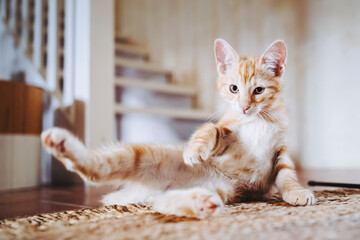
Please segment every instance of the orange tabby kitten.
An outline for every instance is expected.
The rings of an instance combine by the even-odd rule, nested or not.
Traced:
[[[207,218],[219,212],[225,203],[230,203],[264,195],[274,183],[281,194],[284,201],[292,205],[310,205],[315,203],[315,198],[311,191],[303,188],[298,182],[294,166],[290,158],[286,143],[287,119],[281,93],[283,86],[282,78],[286,67],[287,51],[285,43],[280,40],[275,41],[260,57],[240,57],[226,41],[218,38],[215,42],[215,53],[218,75],[217,87],[221,96],[229,103],[230,107],[217,124],[206,123],[195,132],[186,147],[179,146],[141,145],[119,144],[96,150],[87,149],[79,140],[65,130],[57,128],[50,129],[42,133],[42,140],[46,149],[65,165],[68,170],[75,172],[90,182],[122,186],[121,190],[104,196],[103,204],[123,204],[134,203],[151,204],[154,210],[164,213],[202,218]]]

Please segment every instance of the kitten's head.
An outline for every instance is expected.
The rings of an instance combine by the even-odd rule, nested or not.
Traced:
[[[285,71],[287,55],[287,49],[284,41],[280,40],[274,41],[260,57],[240,57],[236,52],[225,40],[217,39],[214,46],[218,75],[217,87],[222,98],[231,104],[232,108],[244,116],[253,116],[264,113],[268,113],[275,104],[282,89],[282,77]]]

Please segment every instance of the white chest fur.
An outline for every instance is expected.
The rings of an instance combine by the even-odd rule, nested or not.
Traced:
[[[252,121],[245,123],[240,126],[237,131],[238,136],[238,140],[241,150],[243,157],[246,158],[250,157],[256,159],[256,161],[269,161],[272,157],[274,153],[275,148],[278,144],[280,135],[279,132],[279,126],[270,123],[261,119],[257,119]]]
[[[273,157],[281,140],[280,128],[279,126],[265,121],[261,119],[257,119],[244,123],[243,123],[236,128],[234,132],[236,134],[237,140],[231,148],[229,152],[219,159],[223,164],[227,171],[233,171],[233,174],[240,176],[241,181],[252,184],[256,182],[262,182],[266,179],[271,170]]]

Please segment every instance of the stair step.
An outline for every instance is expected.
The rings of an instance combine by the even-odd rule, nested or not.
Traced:
[[[168,77],[172,77],[170,76],[172,75],[170,70],[163,67],[163,66],[153,63],[143,62],[139,62],[131,60],[129,60],[117,57],[116,59],[115,57],[115,63],[116,67],[120,66],[121,67],[129,68],[141,71],[146,72],[154,73],[164,75]]]
[[[116,35],[115,38],[115,43],[126,44],[134,44],[133,41],[132,42],[129,38],[118,35]]]
[[[165,116],[180,119],[192,120],[203,121],[210,119],[211,113],[207,111],[202,110],[188,109],[182,109],[166,108],[146,107],[142,108],[130,107],[119,104],[115,104],[115,113],[119,114],[138,113]]]
[[[116,43],[115,46],[115,50],[116,56],[123,55],[125,55],[131,57],[139,57],[145,60],[148,60],[149,58],[149,54],[147,49],[142,47],[129,45],[128,44]]]
[[[181,95],[194,96],[197,92],[195,88],[193,87],[176,84],[157,82],[147,81],[140,79],[133,78],[119,77],[115,77],[115,86],[128,87],[136,87],[148,89],[154,91],[166,93],[170,94]]]

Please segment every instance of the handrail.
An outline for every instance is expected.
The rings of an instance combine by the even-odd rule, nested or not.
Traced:
[[[70,51],[66,51],[67,46],[66,39],[66,24],[74,24],[73,18],[66,19],[66,4],[70,4],[69,7],[72,7],[74,3],[70,0],[44,0],[40,1],[32,0],[24,1],[18,0],[14,1],[10,0],[0,0],[0,21],[3,21],[9,33],[13,36],[16,48],[20,49],[28,60],[32,63],[32,67],[35,68],[42,78],[35,81],[42,82],[40,85],[47,86],[43,89],[49,92],[52,97],[57,99],[61,109],[73,108],[74,104],[74,100],[72,88],[66,88],[65,85],[72,85],[71,73],[67,75],[66,63],[68,57],[72,57],[65,55]],[[74,109],[64,112],[65,117],[73,124],[75,116]],[[55,50],[55,54],[49,54],[50,52]],[[56,37],[48,36],[55,33]]]

